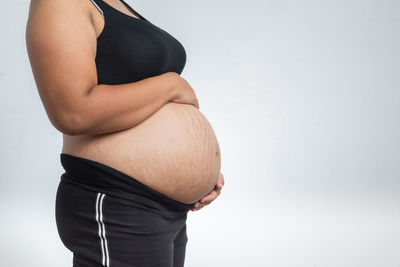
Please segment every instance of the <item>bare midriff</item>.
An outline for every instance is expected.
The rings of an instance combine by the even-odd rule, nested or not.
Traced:
[[[126,174],[159,192],[177,201],[190,204],[196,202],[211,191],[215,186],[219,176],[221,164],[219,144],[212,128],[205,116],[194,105],[168,102],[144,121],[134,127],[124,130],[110,133],[95,135],[80,135],[72,136],[64,134],[62,153],[73,155],[102,163]]]

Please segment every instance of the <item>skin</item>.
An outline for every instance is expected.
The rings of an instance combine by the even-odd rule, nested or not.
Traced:
[[[191,209],[191,211],[197,211],[204,207],[208,205],[218,197],[221,193],[222,188],[224,184],[224,178],[222,173],[220,173],[217,183],[212,191],[197,202],[195,203],[194,208]],[[128,15],[134,16],[137,17],[131,13],[122,3],[118,1],[118,3],[123,5],[118,5],[125,11],[124,13]]]
[[[191,211],[197,211],[204,207],[208,205],[218,197],[221,193],[222,188],[224,184],[224,177],[222,173],[220,173],[217,183],[213,190],[207,195],[194,204],[194,208],[191,209]]]
[[[39,67],[34,68],[38,71],[36,77],[45,77],[37,80],[43,101],[50,117],[51,121],[61,129],[67,128],[63,125],[80,125],[75,117],[67,118],[59,114],[59,110],[66,110],[65,114],[78,114],[82,113],[95,114],[100,118],[106,117],[100,113],[109,105],[103,105],[98,95],[96,101],[103,108],[94,110],[95,106],[76,104],[83,99],[83,95],[97,84],[94,63],[96,44],[96,38],[104,25],[103,21],[95,23],[93,18],[99,18],[98,10],[88,1],[73,0],[69,1],[59,0],[50,1],[46,0],[31,0],[30,8],[35,15],[33,22],[29,23],[31,33],[29,40],[32,62],[36,62]],[[135,96],[127,97],[127,93],[115,94],[116,86],[112,88],[104,88],[104,102],[112,101],[126,107],[130,106],[133,100],[139,98]],[[197,202],[192,210],[197,211],[208,205],[218,197],[224,184],[224,176],[220,173],[217,183],[212,191]],[[104,1],[127,15],[137,17],[118,0],[109,0]],[[32,42],[33,37],[51,40],[57,44],[53,47],[42,46],[40,42]],[[93,110],[82,112],[75,112],[77,106],[82,107],[93,106]],[[128,85],[119,85],[120,90],[128,91],[133,93],[139,90],[131,90]],[[46,68],[59,70],[50,77]],[[37,28],[46,28],[40,34],[47,33],[43,36],[35,33]],[[57,17],[59,20],[46,20],[49,16]],[[121,111],[114,117],[122,120]],[[123,121],[133,121],[130,115]],[[127,128],[131,125],[119,126],[118,129]],[[154,88],[160,88],[160,86],[154,82]],[[82,31],[73,31],[78,26]],[[98,121],[91,117],[89,121]],[[74,64],[73,69],[67,67]],[[55,94],[56,88],[60,94]],[[38,43],[37,47],[31,43]],[[57,34],[63,31],[63,35]],[[126,112],[122,114],[132,114]],[[77,18],[72,19],[73,15]]]

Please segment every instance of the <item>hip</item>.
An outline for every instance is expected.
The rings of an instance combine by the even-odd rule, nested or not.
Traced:
[[[122,176],[117,172],[92,162],[62,154],[62,162],[67,171],[61,177],[56,196],[56,222],[59,235],[63,243],[74,255],[74,266],[126,266],[147,264],[149,266],[171,266],[164,263],[172,261],[176,249],[181,249],[181,257],[184,257],[184,247],[187,241],[186,230],[187,211],[190,205],[177,202],[153,191],[135,180]]]

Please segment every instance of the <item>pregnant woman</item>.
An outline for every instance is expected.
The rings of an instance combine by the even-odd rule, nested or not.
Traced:
[[[199,110],[199,105],[194,91],[181,75],[186,61],[186,53],[181,43],[167,32],[150,22],[122,0],[31,0],[26,32],[26,43],[32,70],[39,93],[49,120],[63,135],[63,145],[60,160],[65,171],[61,176],[56,195],[55,216],[58,232],[63,243],[73,254],[73,267],[143,267],[147,266],[172,267],[184,266],[185,250],[188,239],[186,233],[186,219],[189,210],[197,210],[210,203],[220,194],[225,179],[220,172],[220,149],[211,125]]]

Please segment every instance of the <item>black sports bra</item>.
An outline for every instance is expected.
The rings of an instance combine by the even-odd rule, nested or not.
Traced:
[[[184,48],[181,43],[167,32],[151,23],[137,12],[124,1],[120,0],[125,6],[140,18],[137,18],[123,13],[102,0],[91,0],[92,2],[104,17],[105,24],[101,33],[97,39],[97,51],[95,60],[97,69],[98,84],[120,84],[133,82],[168,72],[175,72],[181,74],[186,62],[186,53]]]

